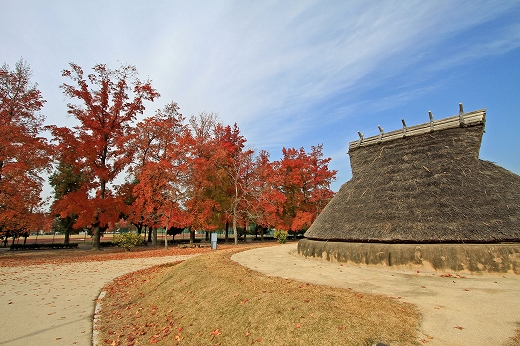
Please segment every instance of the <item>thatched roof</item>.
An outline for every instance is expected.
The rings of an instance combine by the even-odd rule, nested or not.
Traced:
[[[377,136],[350,143],[349,152],[353,178],[343,185],[305,234],[309,239],[339,241],[424,243],[455,242],[479,243],[520,241],[520,176],[489,162],[478,159],[479,152],[485,121],[485,109],[441,120],[440,122],[449,126],[431,128],[431,122],[413,128],[424,129],[411,136],[409,127],[406,134],[401,130],[381,136]],[[469,122],[467,114],[478,116]]]

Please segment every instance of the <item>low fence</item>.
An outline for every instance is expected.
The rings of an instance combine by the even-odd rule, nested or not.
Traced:
[[[2,242],[0,246],[9,247],[16,245],[45,244],[63,244],[65,239],[65,235],[57,233],[56,234],[32,235],[26,238],[18,238],[13,242],[11,238],[6,244]],[[69,243],[88,244],[92,244],[92,239],[91,235],[84,233],[69,235]],[[168,236],[168,242],[189,242],[190,238],[190,232],[185,232],[176,235],[172,240],[172,236]],[[102,242],[112,242],[114,234],[112,233],[105,233],[100,240]],[[205,232],[196,232],[195,237],[195,241],[206,241],[206,236]],[[165,233],[159,231],[157,235],[157,242],[164,244],[165,238]],[[225,240],[225,232],[216,232],[218,241],[221,242]],[[252,240],[261,239],[260,235],[246,235],[246,240]],[[231,230],[228,234],[229,241],[234,240],[234,234]],[[265,240],[273,238],[272,235],[264,235]],[[141,236],[145,237],[144,232]],[[240,239],[244,240],[243,235]],[[146,233],[146,239],[149,237]]]

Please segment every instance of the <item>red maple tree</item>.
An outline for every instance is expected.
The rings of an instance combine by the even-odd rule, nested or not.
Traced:
[[[20,235],[27,235],[30,230],[36,230],[38,226],[37,218],[33,215],[37,210],[41,201],[40,194],[42,190],[43,182],[42,173],[49,169],[51,148],[46,139],[39,135],[43,129],[44,117],[39,113],[45,102],[36,84],[31,83],[31,71],[29,65],[21,59],[16,64],[14,70],[10,70],[9,66],[5,63],[0,69],[0,235],[6,239],[10,236],[16,237]]]
[[[154,230],[152,244],[156,245],[157,239],[156,228],[163,227],[167,230],[174,228],[185,228],[190,222],[183,206],[185,198],[184,194],[186,158],[185,138],[188,131],[182,115],[178,112],[179,108],[176,103],[170,103],[162,110],[158,110],[155,115],[138,123],[132,137],[129,142],[135,152],[134,164],[131,170],[133,183],[131,193],[133,197],[129,207],[129,220],[138,226],[144,226]]]
[[[270,153],[262,149],[256,157],[253,163],[253,177],[251,181],[250,196],[251,194],[249,213],[251,220],[255,222],[259,228],[261,236],[266,229],[279,225],[280,216],[283,211],[283,206],[286,200],[285,194],[278,188],[281,184],[281,175],[276,173],[274,163],[270,161]]]
[[[69,69],[63,71],[62,75],[72,80],[72,84],[64,83],[61,87],[66,96],[79,103],[68,103],[68,113],[79,121],[79,125],[71,129],[51,127],[52,132],[58,143],[58,151],[63,152],[62,147],[70,147],[72,142],[74,147],[71,153],[74,157],[74,163],[89,180],[83,185],[82,189],[66,195],[67,206],[74,202],[78,217],[76,225],[90,227],[93,231],[93,249],[99,249],[100,236],[108,226],[109,222],[117,222],[120,212],[124,207],[123,201],[111,192],[109,186],[114,180],[131,162],[131,152],[125,144],[131,131],[131,126],[137,115],[144,111],[144,100],[152,101],[160,95],[152,86],[150,81],[141,82],[137,76],[137,69],[133,66],[122,66],[114,71],[103,64],[94,65],[93,72],[86,76],[79,65],[71,63]]]
[[[285,196],[284,200],[280,200],[280,204],[277,212],[278,220],[277,228],[296,233],[307,229],[312,223],[334,194],[329,185],[335,180],[336,171],[327,168],[331,158],[323,158],[322,145],[317,146],[312,146],[309,153],[305,152],[304,147],[298,150],[294,148],[282,149],[283,156],[280,160],[273,163],[276,176],[273,178],[279,192]]]
[[[238,222],[242,222],[246,226],[249,219],[250,202],[253,196],[252,195],[254,165],[253,164],[254,150],[245,148],[246,138],[240,132],[238,125],[235,122],[234,127],[218,125],[215,129],[215,137],[217,143],[223,151],[223,157],[220,161],[219,166],[227,175],[227,181],[229,186],[227,196],[229,200],[228,205],[229,214],[232,219],[232,225],[235,245],[238,245],[238,231],[237,226]]]
[[[189,158],[186,169],[187,178],[186,185],[186,197],[185,205],[191,221],[190,226],[190,241],[193,242],[196,230],[209,232],[221,228],[226,208],[224,195],[227,184],[227,174],[219,167],[226,154],[216,141],[214,136],[215,130],[219,123],[217,114],[204,112],[196,116],[192,116],[189,121],[190,132],[186,133],[185,142]]]

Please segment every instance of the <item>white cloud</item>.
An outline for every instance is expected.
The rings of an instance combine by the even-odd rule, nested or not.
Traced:
[[[504,6],[488,6],[484,8],[485,3],[461,6],[456,3],[421,2],[407,3],[380,2],[370,7],[364,2],[352,3],[333,2],[331,6],[310,2],[301,5],[297,2],[286,6],[285,3],[254,4],[250,7],[234,3],[218,11],[202,10],[201,16],[185,16],[179,20],[175,17],[172,24],[156,43],[153,54],[154,76],[161,75],[159,83],[163,95],[176,100],[190,113],[206,110],[217,110],[225,121],[245,124],[249,127],[254,123],[257,129],[284,134],[283,124],[294,124],[297,116],[308,111],[312,104],[343,90],[353,89],[363,82],[363,78],[374,73],[392,75],[423,58],[420,51],[440,42],[452,33],[462,31],[504,12]],[[288,137],[294,130],[294,126],[285,126]],[[381,71],[390,61],[389,71]],[[454,64],[446,59],[446,64]]]
[[[251,143],[259,149],[286,146],[302,146],[293,140],[305,134],[334,130],[334,124],[345,118],[396,107],[440,87],[441,83],[428,80],[441,71],[485,55],[500,54],[520,47],[518,21],[502,29],[481,37],[469,34],[484,24],[508,13],[517,3],[509,1],[473,1],[469,2],[433,1],[271,1],[250,2],[238,1],[100,1],[78,2],[62,1],[46,2],[22,1],[5,2],[0,17],[0,40],[5,48],[3,58],[12,65],[21,56],[28,60],[48,102],[45,112],[51,122],[65,122],[65,100],[57,86],[65,81],[59,74],[71,60],[88,70],[97,63],[106,63],[115,68],[118,62],[136,64],[142,78],[150,77],[162,96],[157,103],[148,106],[150,112],[171,101],[177,101],[186,116],[204,111],[216,111],[226,123],[237,122]],[[368,92],[383,85],[395,85],[395,78],[401,78],[401,85],[378,95],[366,96]],[[450,40],[462,34],[470,35],[472,40],[460,42],[460,46]],[[330,106],[326,114],[317,107]],[[323,132],[324,141],[329,134]]]

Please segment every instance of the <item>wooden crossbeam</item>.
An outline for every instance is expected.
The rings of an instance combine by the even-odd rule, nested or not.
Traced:
[[[402,118],[403,129],[384,133],[382,130],[378,125],[380,132],[377,136],[365,137],[358,131],[360,139],[349,143],[349,150],[357,148],[381,143],[406,137],[414,136],[453,128],[474,126],[482,124],[485,124],[486,110],[484,109],[474,111],[467,113],[463,112],[462,104],[459,104],[459,115],[441,119],[439,120],[434,120],[431,112],[429,112],[430,122],[408,127]]]

